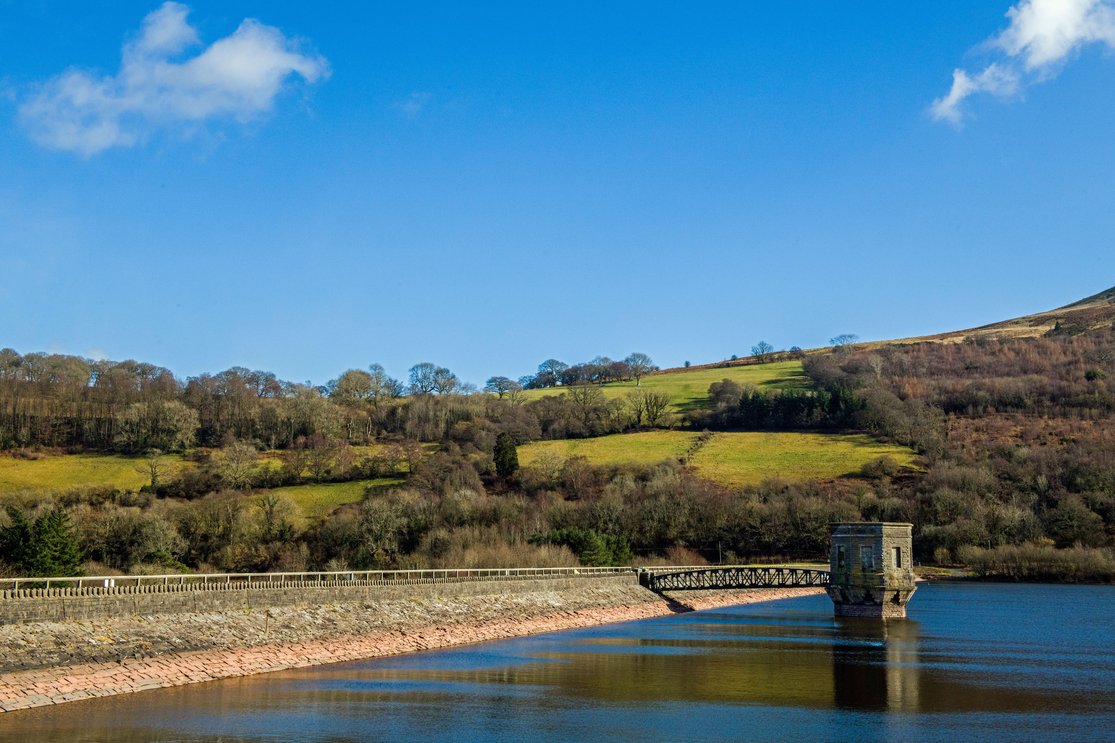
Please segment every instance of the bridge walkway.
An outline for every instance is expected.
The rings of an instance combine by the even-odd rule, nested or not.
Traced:
[[[673,590],[736,589],[789,587],[824,587],[829,584],[830,574],[828,570],[814,568],[790,566],[721,566],[717,567],[698,567],[682,569],[667,568],[659,570],[647,569],[640,571],[640,582],[649,589],[658,592]]]

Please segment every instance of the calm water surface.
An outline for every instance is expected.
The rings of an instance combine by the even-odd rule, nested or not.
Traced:
[[[922,586],[910,607],[911,620],[887,624],[833,620],[829,598],[820,596],[653,619],[378,660],[328,666],[72,704],[0,717],[0,741],[363,741],[380,740],[523,741],[616,739],[634,741],[683,740],[1115,740],[1115,587],[950,584]]]

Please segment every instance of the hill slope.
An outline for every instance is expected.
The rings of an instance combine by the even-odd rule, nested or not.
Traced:
[[[1099,293],[1056,309],[967,329],[946,332],[937,334],[879,341],[872,341],[856,344],[856,348],[865,349],[929,342],[948,343],[959,343],[971,338],[1033,338],[1056,332],[1072,335],[1089,330],[1112,326],[1115,322],[1115,286]],[[706,370],[726,376],[712,370],[721,370],[731,367],[748,367],[761,362],[751,356],[696,365],[685,368],[668,368],[654,373],[654,375],[669,375]],[[800,355],[814,355],[831,351],[830,346],[804,350]],[[792,355],[777,351],[772,358],[782,361],[789,360]]]
[[[1017,338],[1038,337],[1059,332],[1068,335],[1110,326],[1115,322],[1115,287],[1057,309],[1036,313],[1018,318],[998,322],[974,328],[933,335],[883,342],[879,344],[926,342],[959,342],[972,338]]]

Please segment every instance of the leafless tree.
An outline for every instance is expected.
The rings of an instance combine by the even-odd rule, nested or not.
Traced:
[[[641,378],[657,368],[650,357],[646,354],[637,352],[629,355],[624,361],[629,368],[629,372],[634,378],[636,382],[636,386],[640,386]]]

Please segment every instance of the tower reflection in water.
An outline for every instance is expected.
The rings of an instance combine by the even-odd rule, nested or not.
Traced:
[[[909,620],[882,622],[875,619],[838,619],[834,638],[832,664],[834,703],[837,708],[864,710],[913,711],[920,709],[919,668],[918,648],[919,640],[918,622]]]

